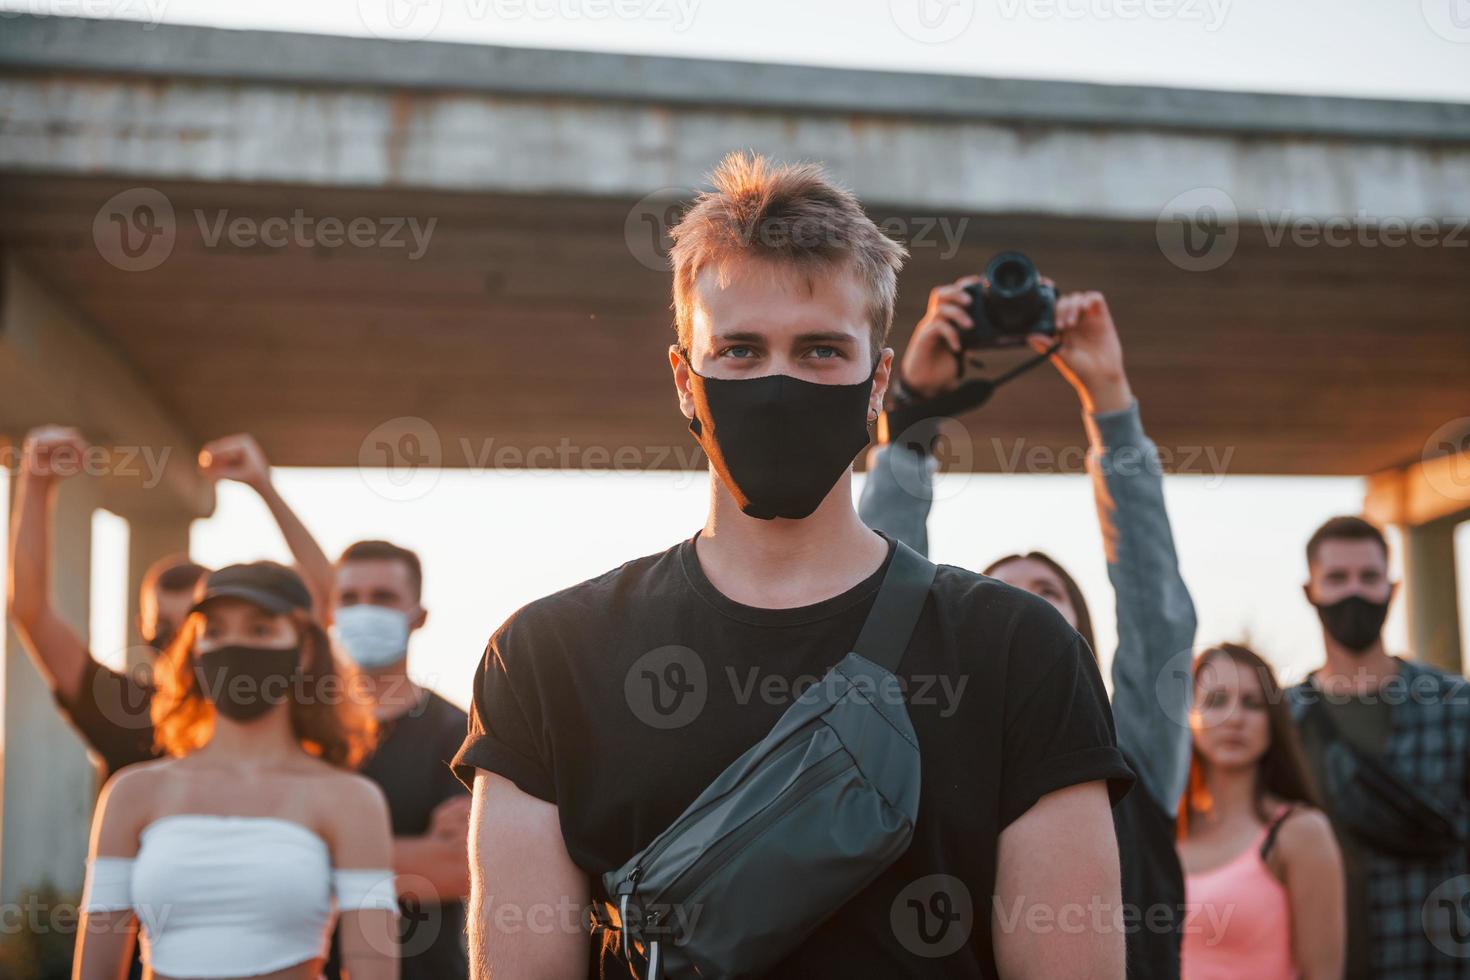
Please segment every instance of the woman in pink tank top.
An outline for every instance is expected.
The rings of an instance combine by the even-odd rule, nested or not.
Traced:
[[[1194,663],[1194,704],[1190,717],[1194,749],[1189,782],[1179,813],[1178,847],[1186,878],[1186,911],[1182,949],[1182,980],[1340,980],[1344,969],[1345,921],[1342,862],[1329,822],[1318,808],[1288,708],[1270,666],[1246,647],[1226,644],[1206,650]]]

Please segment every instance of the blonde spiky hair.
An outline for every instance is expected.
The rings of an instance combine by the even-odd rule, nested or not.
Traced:
[[[776,164],[753,152],[731,152],[709,176],[715,190],[701,193],[671,232],[676,326],[680,347],[689,348],[697,280],[707,268],[722,269],[731,259],[756,258],[792,268],[807,275],[828,274],[845,267],[853,269],[867,290],[873,357],[884,346],[893,318],[897,289],[896,280],[908,250],[887,236],[869,219],[855,195],[832,182],[819,164]]]

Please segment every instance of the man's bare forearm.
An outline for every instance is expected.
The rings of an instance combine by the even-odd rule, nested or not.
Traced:
[[[57,614],[51,595],[50,567],[52,512],[57,484],[54,480],[23,471],[18,482],[14,519],[11,530],[10,569],[8,608],[20,638],[36,667],[51,688],[67,702],[75,698],[89,654],[81,637]]]
[[[10,559],[9,609],[18,626],[23,628],[34,623],[50,604],[49,589],[49,560],[51,548],[51,515],[55,482],[23,471],[17,483],[14,516],[11,529]]]
[[[325,622],[330,623],[330,603],[335,581],[335,568],[312,534],[294,511],[279,493],[272,482],[268,480],[255,488],[266,505],[282,534],[299,570],[305,579],[316,603],[320,618]]]

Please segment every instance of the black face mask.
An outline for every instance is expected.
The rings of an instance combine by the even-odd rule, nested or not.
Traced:
[[[173,641],[176,635],[175,630],[169,629],[169,630],[158,632],[151,638],[145,641],[147,644],[155,653],[163,653]]]
[[[1363,653],[1378,639],[1389,608],[1389,602],[1375,602],[1359,595],[1350,595],[1334,603],[1326,605],[1315,604],[1320,620],[1327,632],[1335,641],[1348,650],[1355,653]]]
[[[847,385],[818,384],[782,374],[732,380],[703,377],[690,368],[690,385],[696,411],[689,427],[742,512],[758,519],[802,519],[814,512],[870,438],[866,423],[873,373],[863,382]]]
[[[230,645],[199,654],[195,660],[195,675],[202,692],[222,715],[241,722],[253,720],[290,699],[292,682],[296,674],[299,661],[299,649],[294,647],[283,649]]]

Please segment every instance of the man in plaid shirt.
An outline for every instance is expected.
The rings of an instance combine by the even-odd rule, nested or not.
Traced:
[[[1380,632],[1396,585],[1389,580],[1387,544],[1380,530],[1358,517],[1337,517],[1320,527],[1309,540],[1307,598],[1316,607],[1323,626],[1326,664],[1287,692],[1314,777],[1341,842],[1347,873],[1348,979],[1403,980],[1470,977],[1470,869],[1465,841],[1470,838],[1470,687],[1464,678],[1386,654]],[[1402,787],[1392,794],[1400,803],[1417,802],[1419,817],[1398,825],[1382,810],[1374,827],[1376,842],[1365,839],[1361,798],[1355,803],[1343,774],[1343,751],[1328,752],[1330,743],[1341,740],[1362,756],[1378,759]],[[1426,812],[1445,821],[1435,832],[1426,832]]]

